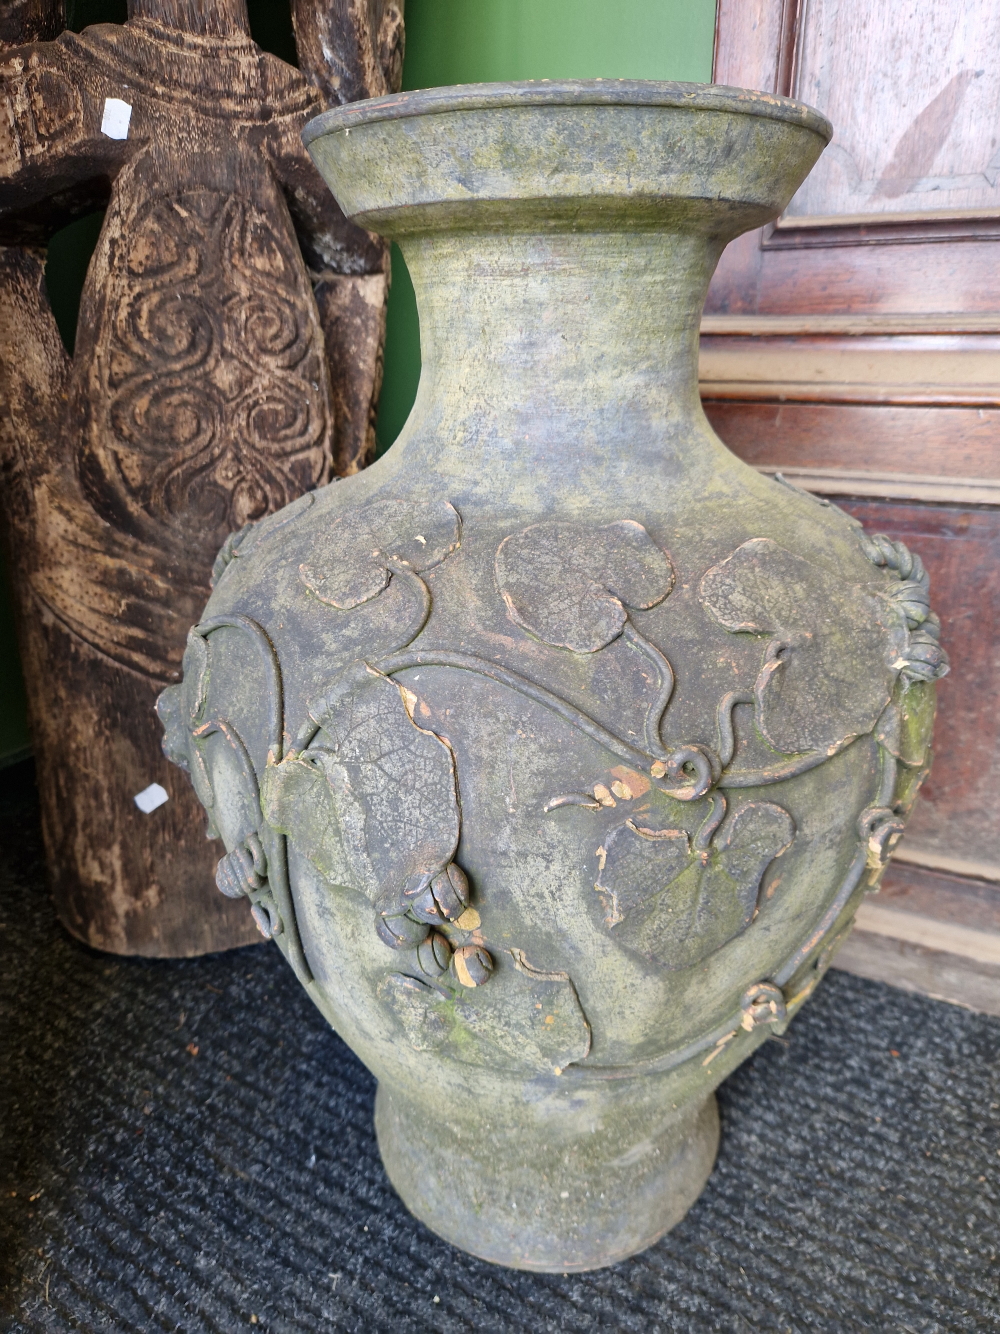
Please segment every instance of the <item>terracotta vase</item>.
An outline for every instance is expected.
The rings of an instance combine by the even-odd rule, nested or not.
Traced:
[[[300,500],[226,544],[205,618],[190,634],[183,684],[160,697],[169,754],[186,767],[230,853],[219,866],[220,889],[246,896],[325,1016],[377,1076],[376,1126],[387,1173],[411,1211],[452,1243],[501,1264],[559,1272],[608,1264],[647,1246],[684,1215],[711,1172],[719,1130],[713,1088],[769,1035],[780,1031],[816,985],[865,892],[875,888],[925,771],[936,678],[947,669],[920,559],[882,537],[869,538],[840,510],[744,466],[713,434],[700,407],[697,380],[699,320],[710,276],[727,241],[779,214],[827,142],[831,128],[815,110],[770,95],[690,85],[598,82],[465,87],[400,95],[329,111],[305,131],[311,152],[349,219],[400,241],[417,291],[424,367],[415,408],[397,444],[369,470]]]

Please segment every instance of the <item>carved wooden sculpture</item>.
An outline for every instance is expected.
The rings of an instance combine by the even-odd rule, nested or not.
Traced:
[[[293,11],[302,72],[261,51],[249,37],[245,0],[132,0],[128,22],[5,49],[0,57],[0,285],[0,446],[7,545],[18,601],[21,646],[30,698],[47,848],[59,912],[69,929],[96,947],[127,953],[188,955],[253,940],[244,912],[218,894],[212,881],[220,850],[205,843],[201,813],[187,783],[163,758],[153,704],[164,684],[179,679],[186,632],[206,599],[214,556],[228,533],[367,461],[373,445],[373,407],[379,386],[388,266],[385,244],[344,220],[299,142],[300,127],[326,103],[379,94],[399,85],[403,3],[329,4],[298,0]],[[105,203],[108,210],[84,289],[74,358],[63,351],[43,286],[44,246],[55,228]],[[4,42],[59,31],[60,10],[22,1],[4,8],[0,30]],[[170,800],[147,816],[133,797],[155,781]]]

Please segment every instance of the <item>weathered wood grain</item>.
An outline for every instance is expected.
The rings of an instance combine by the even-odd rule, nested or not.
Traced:
[[[247,942],[256,935],[246,914],[216,892],[212,877],[221,846],[206,843],[195,797],[162,757],[153,704],[164,684],[178,679],[186,632],[205,604],[214,554],[228,533],[367,461],[372,451],[389,267],[385,243],[345,221],[300,144],[301,126],[329,100],[387,90],[397,80],[402,38],[401,6],[295,6],[302,72],[261,51],[250,39],[244,0],[133,0],[126,25],[104,25],[0,50],[0,362],[0,467],[4,483],[4,530],[16,593],[50,865],[58,910],[69,929],[95,947],[130,953],[180,956]],[[108,210],[84,288],[74,358],[63,352],[43,284],[44,247],[55,228],[101,205]],[[0,35],[7,42],[54,35],[62,27],[62,6],[31,0],[3,6]],[[155,780],[171,798],[149,816],[138,811],[133,796]]]

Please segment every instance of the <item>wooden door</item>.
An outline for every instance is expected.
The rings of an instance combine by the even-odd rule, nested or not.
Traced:
[[[820,108],[835,125],[834,141],[780,220],[731,244],[713,281],[702,329],[701,389],[706,411],[721,437],[746,461],[836,500],[869,528],[902,539],[925,559],[953,670],[939,688],[934,768],[880,898],[865,906],[845,959],[862,971],[1000,1012],[1000,633],[1000,10],[994,0],[718,0],[714,81],[796,97]]]

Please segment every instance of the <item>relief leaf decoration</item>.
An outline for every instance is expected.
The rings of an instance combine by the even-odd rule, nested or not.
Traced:
[[[673,589],[674,571],[669,556],[657,547],[642,525],[626,519],[597,528],[562,522],[546,522],[531,526],[504,539],[495,558],[495,579],[512,621],[547,644],[581,653],[593,653],[612,643],[622,632],[628,619],[627,608],[646,610],[663,601]]]
[[[320,728],[306,749],[267,769],[261,799],[268,822],[290,836],[325,875],[338,879],[349,873],[349,886],[361,891],[382,909],[406,911],[405,893],[421,883],[425,886],[450,864],[459,839],[460,821],[452,750],[436,735],[415,725],[408,707],[414,697],[407,691],[362,662],[347,669],[310,713]],[[346,851],[346,866],[330,864],[326,858],[342,843]]]
[[[354,608],[377,596],[387,587],[394,574],[408,574],[415,576],[441,563],[460,544],[461,526],[459,515],[447,501],[414,501],[382,500],[344,513],[317,539],[316,549],[309,561],[300,566],[300,580],[318,600],[342,610]]]
[[[207,701],[209,677],[209,650],[207,640],[192,630],[188,634],[183,660],[183,678],[181,682],[162,691],[156,702],[156,712],[164,730],[161,747],[167,758],[188,773],[200,801],[210,813],[214,804],[214,795],[200,748],[193,743],[192,733],[203,715]]]
[[[889,701],[908,640],[905,615],[889,597],[844,581],[840,576],[816,566],[767,539],[754,539],[743,544],[723,562],[709,570],[701,581],[700,596],[708,612],[729,632],[768,636],[754,690],[757,726],[766,741],[783,754],[811,751],[834,753],[851,739],[871,732]]]
[[[686,831],[678,829],[652,830],[637,826],[631,820],[611,831],[606,841],[606,848],[598,852],[603,862],[596,887],[605,905],[605,924],[615,928],[635,909],[641,906],[665,886],[671,884],[690,863],[690,840]]]
[[[695,848],[683,830],[649,830],[628,821],[612,830],[599,854],[601,867],[595,887],[605,906],[605,923],[617,942],[669,970],[689,968],[715,952],[747,927],[755,914],[761,881],[769,865],[790,847],[795,831],[791,815],[772,803],[750,803],[728,816],[705,851]]]

